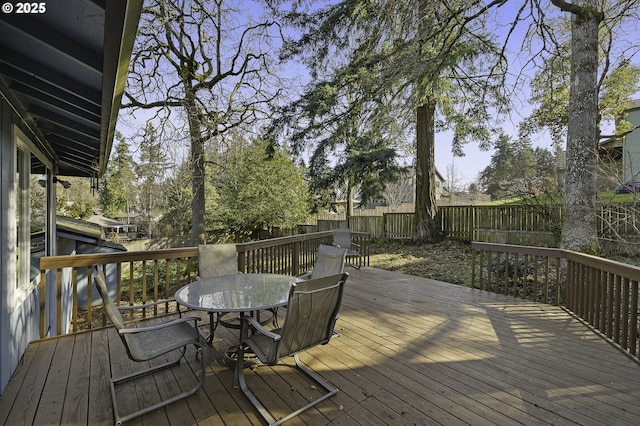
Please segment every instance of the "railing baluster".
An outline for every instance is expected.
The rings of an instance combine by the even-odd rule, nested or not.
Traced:
[[[56,309],[57,315],[56,322],[56,327],[57,335],[62,334],[62,270],[58,269],[57,273],[56,282]],[[90,317],[88,317],[89,321],[90,323]]]
[[[77,273],[77,269],[75,268],[73,269],[72,284],[72,323],[73,331],[76,332],[78,331],[78,296]]]
[[[118,262],[117,264],[116,262],[116,298],[115,303],[119,306],[121,302],[122,292],[121,294],[122,280],[122,263]]]
[[[485,256],[485,252],[480,250],[480,288],[482,289],[491,290],[492,274],[493,270],[491,265],[494,254],[490,252],[486,262],[487,276],[486,280],[483,284],[483,277],[482,268],[485,264],[484,258]]]
[[[538,302],[542,301],[544,303],[548,303],[547,294],[545,290],[544,294],[539,298],[538,276],[539,266],[541,260],[538,255],[534,255],[533,258],[534,271],[533,272],[533,283],[532,287],[533,295],[533,300]]]
[[[129,265],[129,305],[131,306],[135,304],[134,291],[134,262],[130,260]],[[129,320],[133,320],[133,311],[129,311]]]
[[[606,324],[603,331],[608,338],[611,338],[613,334],[613,320],[614,302],[615,280],[615,275],[612,273],[607,273],[607,298],[606,316]]]
[[[633,356],[637,356],[638,354],[637,350],[638,344],[638,305],[639,291],[638,287],[639,285],[638,281],[632,281],[631,284],[630,324],[630,335],[629,350]]]
[[[614,342],[620,342],[621,325],[621,321],[622,293],[622,276],[616,276],[615,293],[615,302],[614,307],[615,311],[614,320]]]
[[[157,260],[153,260],[153,275],[154,279],[153,286],[153,294],[154,292],[153,302],[155,302],[159,300],[159,282],[158,277],[159,279],[158,270],[158,260],[156,259]],[[154,305],[154,316],[158,316],[158,305]]]
[[[622,326],[620,344],[624,349],[628,349],[629,337],[629,325],[631,320],[630,315],[630,307],[629,303],[630,299],[630,280],[624,276],[623,281],[622,292],[623,290],[622,297],[623,303],[621,307],[622,322]],[[637,317],[632,319],[636,321]]]

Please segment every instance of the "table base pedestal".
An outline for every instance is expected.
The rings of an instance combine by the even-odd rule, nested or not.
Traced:
[[[238,355],[239,345],[232,345],[225,350],[223,357],[223,362],[228,366],[234,368],[237,361]],[[261,364],[261,362],[257,356],[252,352],[250,348],[245,347],[244,352],[244,361],[245,367],[250,367],[256,365]]]

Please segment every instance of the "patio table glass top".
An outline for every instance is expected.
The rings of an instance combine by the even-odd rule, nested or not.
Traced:
[[[301,280],[293,276],[267,273],[246,273],[205,279],[193,282],[178,290],[175,294],[175,298],[178,303],[192,309],[211,312],[246,312],[274,308],[286,305],[288,301],[288,296],[291,285]]]

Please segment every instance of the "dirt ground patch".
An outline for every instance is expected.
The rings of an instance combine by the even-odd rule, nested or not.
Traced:
[[[373,241],[371,247],[370,266],[383,269],[433,279],[467,286],[471,286],[471,276],[472,252],[470,243],[451,239],[446,239],[440,243],[417,245],[410,242],[388,241]]]

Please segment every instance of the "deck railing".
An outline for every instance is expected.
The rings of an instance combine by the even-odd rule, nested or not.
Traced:
[[[100,298],[92,285],[87,285],[91,280],[92,272],[91,267],[97,265],[106,271],[109,286],[115,293],[116,303],[132,306],[172,298],[175,291],[194,280],[197,273],[198,247],[117,253],[56,256],[43,257],[40,262],[40,337],[65,334],[107,325]],[[236,244],[239,270],[243,272],[265,272],[297,275],[312,268],[319,244],[331,244],[333,234],[329,231]],[[362,257],[349,260],[364,266],[369,264],[369,234],[353,232],[353,241],[362,245]],[[137,316],[145,318],[164,315],[175,308],[175,302],[168,302],[150,309],[130,314],[129,320]]]
[[[472,246],[474,253],[472,265],[472,287],[523,298],[537,302],[559,305],[571,312],[636,359],[640,353],[640,340],[638,336],[638,328],[640,267],[566,250],[474,242]]]

